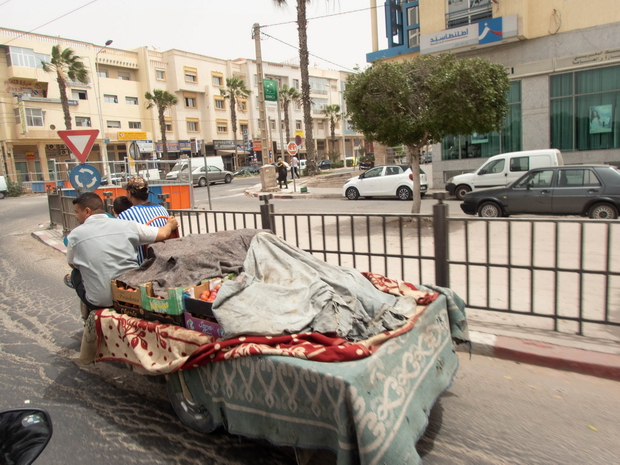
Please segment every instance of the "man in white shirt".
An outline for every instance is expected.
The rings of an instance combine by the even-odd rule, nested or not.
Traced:
[[[68,235],[67,260],[73,270],[69,281],[65,278],[65,283],[76,290],[79,297],[89,309],[93,309],[111,307],[113,303],[111,285],[111,280],[130,270],[138,267],[136,247],[166,239],[179,225],[174,217],[169,217],[165,226],[159,227],[148,226],[131,221],[125,221],[111,218],[105,213],[103,202],[96,193],[83,193],[73,200],[75,213],[80,225]]]
[[[293,156],[291,160],[291,172],[292,180],[295,176],[299,179],[300,177],[298,169],[299,163],[299,159],[295,156]]]

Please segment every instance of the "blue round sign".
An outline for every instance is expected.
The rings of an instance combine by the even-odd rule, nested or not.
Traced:
[[[93,192],[98,188],[101,182],[101,175],[97,168],[89,164],[80,164],[71,170],[70,175],[70,180],[71,184],[76,190],[84,192]]]

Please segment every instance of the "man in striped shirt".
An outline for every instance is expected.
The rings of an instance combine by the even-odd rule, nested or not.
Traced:
[[[133,206],[118,215],[119,219],[135,221],[139,223],[157,227],[161,227],[165,225],[169,215],[167,211],[163,206],[149,202],[148,198],[149,193],[147,180],[139,176],[135,176],[130,178],[125,186],[127,196]],[[146,257],[146,246],[138,248],[138,263],[141,264]]]

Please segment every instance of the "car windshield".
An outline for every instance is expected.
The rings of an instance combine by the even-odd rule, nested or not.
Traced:
[[[181,163],[176,163],[173,167],[171,171],[180,171],[187,168],[187,164]]]

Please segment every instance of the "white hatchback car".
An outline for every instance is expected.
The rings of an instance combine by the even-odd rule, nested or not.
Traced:
[[[368,170],[356,177],[353,177],[346,181],[343,187],[343,196],[351,200],[357,200],[360,196],[368,199],[374,197],[396,197],[402,200],[408,200],[412,198],[413,192],[413,177],[410,165],[385,165],[375,167]],[[420,169],[420,194],[422,198],[428,189],[426,175],[422,169]]]

